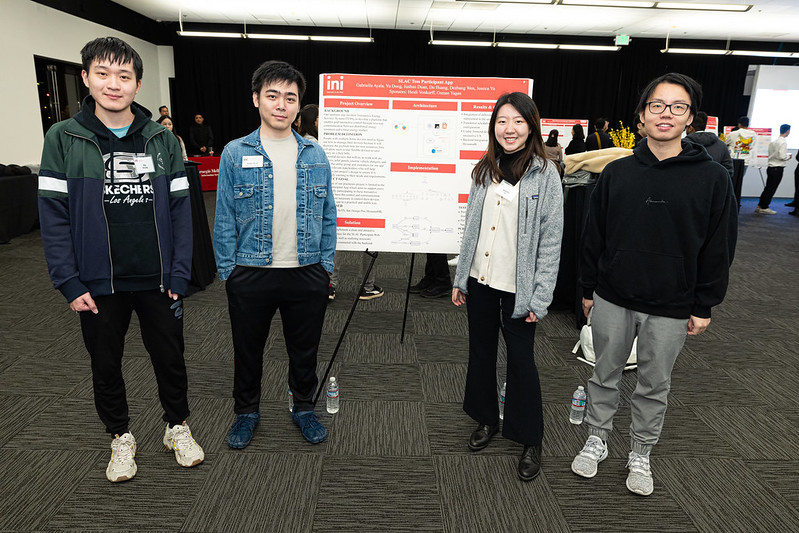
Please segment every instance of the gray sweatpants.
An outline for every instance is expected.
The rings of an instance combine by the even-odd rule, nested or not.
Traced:
[[[359,286],[365,273],[368,268],[371,261],[371,257],[365,253],[359,252],[362,256],[360,276],[357,281]],[[331,285],[335,288],[337,287],[339,279],[340,263],[334,259],[334,270],[330,278]],[[368,277],[364,286],[364,290],[372,290],[374,287],[375,273],[375,268],[373,267]],[[335,257],[340,258],[339,254],[343,253],[337,251]],[[342,252],[346,254],[350,252]]]
[[[631,447],[638,454],[648,454],[657,442],[662,429],[666,410],[672,370],[677,357],[684,344],[687,330],[687,319],[675,319],[633,311],[610,303],[595,294],[592,321],[593,342],[596,354],[596,365],[587,387],[587,406],[585,419],[590,435],[597,435],[605,442],[613,428],[613,418],[619,406],[619,383],[635,337],[638,334],[637,354],[638,368],[638,381],[631,400],[632,423],[630,427]]]

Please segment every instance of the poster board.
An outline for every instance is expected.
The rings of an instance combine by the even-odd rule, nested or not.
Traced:
[[[708,116],[707,123],[706,127],[704,131],[711,132],[718,135],[718,117],[712,116]]]
[[[554,119],[542,118],[540,122],[542,138],[544,142],[547,140],[549,132],[553,129],[558,129],[558,143],[565,149],[572,140],[572,127],[576,124],[582,125],[584,134],[587,134],[589,122],[589,119]]]
[[[320,74],[319,141],[330,160],[337,211],[337,250],[409,252],[458,253],[471,180],[471,171],[486,149],[488,142],[488,128],[495,101],[503,93],[518,91],[532,96],[533,79],[343,74]]]
[[[749,127],[749,129],[755,132],[756,138],[751,153],[750,159],[747,166],[752,167],[764,168],[767,167],[768,157],[768,146],[771,141],[772,132],[771,128],[759,128]],[[729,135],[734,128],[730,126],[725,126],[724,131],[725,135]]]

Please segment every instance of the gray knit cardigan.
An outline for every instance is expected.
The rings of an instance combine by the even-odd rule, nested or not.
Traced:
[[[551,163],[542,169],[543,161],[536,157],[520,181],[517,246],[516,295],[512,318],[522,318],[528,316],[531,310],[540,320],[546,315],[553,296],[559,265],[563,227],[563,200],[559,173]],[[472,183],[469,196],[459,260],[453,285],[467,295],[467,281],[476,250],[481,224],[483,205],[490,180],[486,179],[486,185],[480,186]]]

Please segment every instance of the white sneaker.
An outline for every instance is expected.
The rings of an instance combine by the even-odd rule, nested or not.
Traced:
[[[200,445],[194,439],[188,426],[184,420],[183,425],[175,425],[170,429],[168,424],[167,424],[163,441],[164,446],[169,450],[174,450],[176,459],[181,466],[188,467],[196,466],[204,461],[204,452]]]
[[[778,213],[776,211],[769,208],[762,208],[758,205],[755,209],[755,213],[757,214],[774,215]]]
[[[126,432],[122,436],[116,435],[111,444],[112,454],[110,461],[106,470],[106,476],[109,481],[114,482],[119,482],[132,479],[136,474],[137,470],[137,466],[134,459],[136,450],[136,440],[130,432]]]
[[[628,460],[627,465],[629,472],[626,482],[626,486],[632,492],[644,496],[652,495],[653,489],[653,479],[650,466],[649,455],[642,455],[631,451]]]
[[[571,466],[572,471],[576,474],[586,478],[591,478],[596,475],[598,464],[607,458],[608,454],[608,449],[606,444],[597,436],[591,434],[588,438],[583,448],[574,459]]]
[[[447,264],[450,266],[457,266],[458,264],[459,259],[459,255],[458,255],[453,258],[447,261]]]

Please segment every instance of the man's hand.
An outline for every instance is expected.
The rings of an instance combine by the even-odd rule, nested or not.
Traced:
[[[76,312],[89,311],[93,312],[94,314],[98,314],[98,310],[94,301],[89,292],[87,292],[73,300],[70,304],[70,309]]]
[[[530,311],[528,317],[525,317],[525,322],[531,323],[534,322],[538,322],[539,320],[537,316],[531,311]]]
[[[177,301],[180,297],[180,295],[176,293],[174,293],[170,290],[168,290],[168,296],[173,300]]]
[[[461,291],[457,288],[453,288],[452,295],[452,303],[457,306],[463,305],[466,301],[466,295]]]
[[[590,310],[591,310],[594,305],[594,303],[593,299],[590,299],[582,298],[582,309],[585,317],[588,318]]]
[[[687,331],[687,335],[698,335],[704,332],[710,324],[711,320],[710,318],[701,318],[691,315],[688,322]]]

